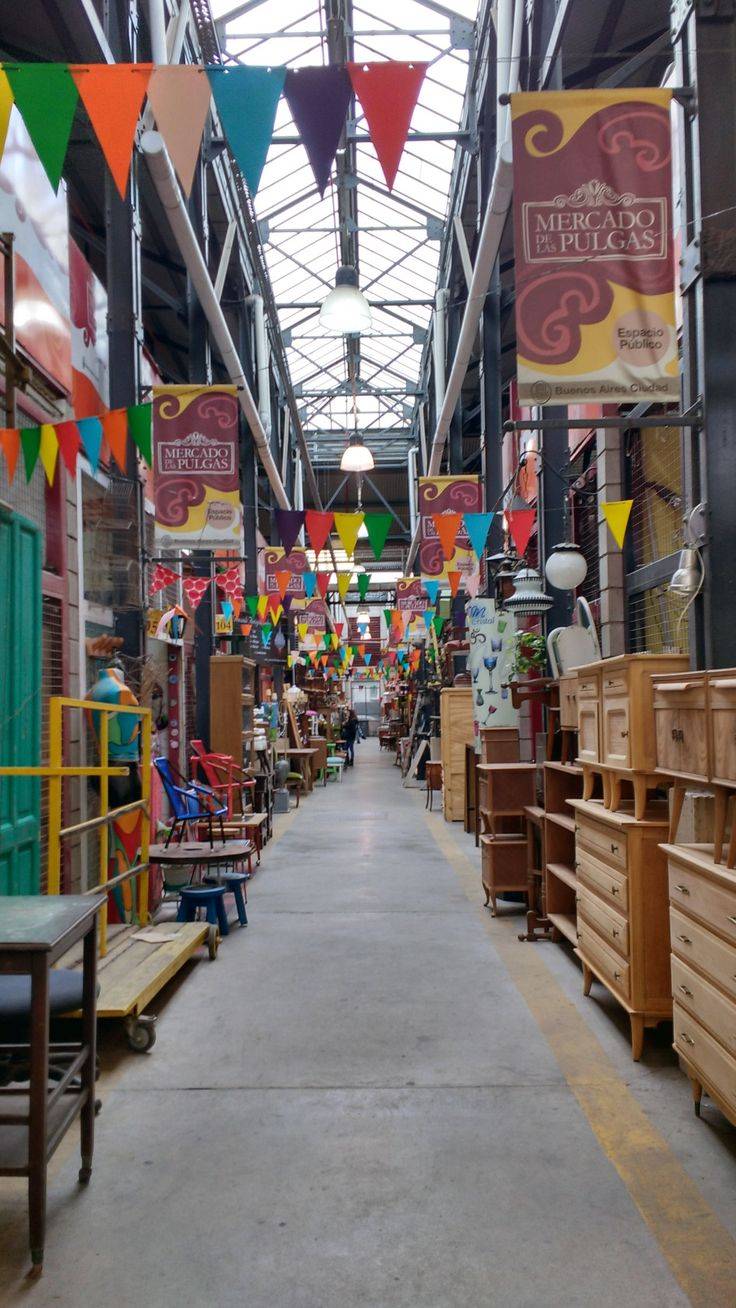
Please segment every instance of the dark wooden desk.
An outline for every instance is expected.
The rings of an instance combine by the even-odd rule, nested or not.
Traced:
[[[81,1161],[79,1181],[85,1184],[91,1177],[94,1138],[95,1100],[97,914],[106,896],[36,896],[3,897],[0,901],[0,974],[31,976],[31,997],[28,1041],[30,1074],[28,1090],[8,1088],[1,1090],[3,1108],[13,1099],[18,1111],[0,1113],[0,1176],[28,1177],[30,1253],[37,1274],[43,1266],[46,1218],[46,1181],[48,1161],[76,1116],[81,1115]],[[65,1055],[63,1077],[49,1090],[50,1036],[49,976],[52,965],[78,941],[83,939],[83,1001],[80,1045],[54,1045],[54,1051]],[[4,1052],[19,1052],[23,1046],[10,1046]],[[71,1081],[78,1076],[78,1089]]]

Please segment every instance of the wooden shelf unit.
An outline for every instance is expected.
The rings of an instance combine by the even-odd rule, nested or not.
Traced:
[[[504,892],[524,892],[531,907],[528,867],[528,849],[525,810],[536,803],[536,765],[516,762],[482,763],[477,764],[478,792],[478,810],[482,828],[480,837],[482,878],[486,906],[490,903],[492,915],[496,915],[496,897]]]
[[[210,735],[209,746],[211,751],[232,757],[237,766],[249,771],[255,768],[254,719],[256,662],[244,656],[216,654],[210,657]]]
[[[583,770],[578,766],[547,761],[544,765],[544,830],[545,867],[543,903],[544,917],[536,926],[551,928],[554,941],[562,937],[576,944],[576,910],[577,878],[575,864],[575,818],[570,802],[581,797],[583,789]]]

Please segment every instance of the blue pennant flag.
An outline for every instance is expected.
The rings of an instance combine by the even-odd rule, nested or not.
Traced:
[[[429,632],[434,616],[434,613],[430,610],[425,610],[422,615],[426,627]]]
[[[206,68],[218,113],[231,151],[245,180],[251,196],[256,195],[272,137],[276,111],[285,81],[286,69],[237,65],[215,65]]]
[[[222,602],[222,611],[224,615],[227,619],[231,618],[234,612],[233,605],[230,601],[224,600]]]
[[[303,581],[305,594],[306,598],[311,599],[315,593],[317,578],[315,572],[306,571],[303,575]]]
[[[368,652],[364,655],[364,660],[366,665],[370,665],[370,664],[372,657],[372,653]]]
[[[102,424],[98,417],[89,417],[77,420],[77,425],[85,454],[93,471],[97,469],[99,460],[103,434]]]
[[[428,597],[431,604],[436,604],[438,594],[440,587],[440,581],[422,578],[422,585]]]
[[[466,530],[472,547],[478,559],[481,559],[491,525],[495,516],[493,512],[480,512],[476,513],[464,513],[463,518]]]

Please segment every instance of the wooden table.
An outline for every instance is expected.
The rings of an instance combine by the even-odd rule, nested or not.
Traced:
[[[312,762],[318,751],[314,748],[289,746],[281,751],[291,759],[295,759],[304,781],[306,793],[310,793],[313,789],[314,782]]]
[[[30,1030],[28,1040],[30,1072],[28,1090],[3,1089],[3,1104],[13,1099],[18,1112],[0,1114],[0,1176],[28,1177],[30,1251],[35,1274],[39,1274],[43,1266],[46,1219],[46,1182],[48,1161],[76,1116],[81,1117],[81,1161],[79,1181],[85,1184],[91,1177],[94,1140],[95,1100],[97,916],[106,896],[36,896],[4,897],[0,917],[0,974],[31,976]],[[50,1036],[50,973],[52,965],[79,940],[83,940],[83,998],[81,1039],[79,1045],[53,1046],[56,1052],[66,1055],[64,1076],[49,1090]],[[71,1084],[74,1077],[80,1078],[78,1088]]]

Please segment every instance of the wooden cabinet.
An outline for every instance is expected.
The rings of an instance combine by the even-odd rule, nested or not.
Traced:
[[[519,732],[517,728],[480,728],[480,740],[481,744],[480,759],[483,763],[509,763],[518,762],[520,758],[520,749]]]
[[[679,674],[653,678],[653,704],[655,723],[656,767],[670,775],[706,783],[710,775],[710,753],[708,737],[707,680],[705,673],[690,673],[684,677]]]
[[[711,780],[715,783],[736,786],[736,670],[709,672],[707,676],[709,703],[711,754]]]
[[[536,801],[536,765],[517,762],[503,763],[478,763],[477,768],[479,816],[482,827],[480,838],[482,877],[486,905],[490,903],[492,915],[496,914],[496,897],[505,891],[529,893],[528,860],[525,809]]]
[[[440,695],[441,760],[443,767],[443,813],[447,821],[463,821],[465,804],[465,745],[473,743],[474,736],[473,731],[472,692],[470,687],[444,688]]]
[[[578,730],[577,699],[578,675],[574,673],[559,677],[559,722],[561,730]]]
[[[644,1029],[672,1016],[669,952],[667,861],[659,843],[666,837],[668,822],[664,806],[638,821],[629,813],[611,812],[598,801],[573,800],[570,805],[575,811],[575,868],[577,876],[577,945],[584,969],[584,993],[589,994],[594,977],[605,985],[630,1016],[632,1055],[636,1061],[642,1054]]]
[[[597,670],[579,673],[576,700],[577,705],[578,755],[580,763],[597,763],[600,757],[599,738],[599,718],[600,676]]]
[[[486,835],[481,836],[482,883],[485,895],[485,904],[490,906],[491,912],[494,917],[497,911],[496,897],[504,892],[520,892],[529,895],[529,886],[527,864],[527,841],[526,834],[508,833],[494,836]]]
[[[732,1123],[736,1125],[736,874],[714,863],[710,847],[667,845],[662,847],[668,862],[672,956],[671,961],[672,992],[674,997],[674,1047],[691,1082],[696,1114],[699,1110],[704,1088]]]
[[[239,767],[253,769],[255,762],[253,718],[256,665],[254,661],[243,656],[217,654],[210,657],[210,735],[209,746],[212,751],[230,756]]]

